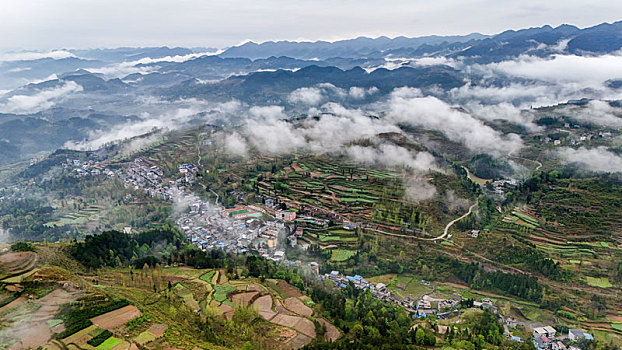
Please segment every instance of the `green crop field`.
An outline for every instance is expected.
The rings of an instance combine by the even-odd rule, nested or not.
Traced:
[[[118,338],[112,337],[109,338],[101,344],[94,349],[101,350],[109,350],[113,348],[122,342],[122,340]]]
[[[201,275],[200,279],[206,282],[210,283],[212,282],[212,278],[214,275],[216,271],[213,270]]]
[[[356,252],[354,251],[340,249],[336,249],[332,251],[331,260],[339,262],[339,261],[343,261],[348,260],[348,259],[356,254]]]
[[[214,297],[213,295],[215,301],[222,303],[227,299],[226,297],[227,293],[231,292],[235,290],[235,287],[231,286],[225,286],[215,285],[214,288]]]
[[[613,286],[612,285],[607,277],[596,278],[594,277],[586,276],[587,281],[588,285],[595,287],[605,288],[609,288]]]

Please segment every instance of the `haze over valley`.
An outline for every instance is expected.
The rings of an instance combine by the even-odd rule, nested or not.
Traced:
[[[457,16],[464,4],[408,5],[336,4],[325,20],[341,14],[344,20],[314,30],[315,36],[338,40],[290,40],[318,17],[325,4],[278,7],[234,4],[195,5],[206,18],[201,25],[186,4],[170,5],[170,33],[163,34],[151,24],[161,14],[162,0],[139,9],[133,1],[126,6],[137,15],[132,25],[109,13],[114,2],[76,7],[85,20],[101,9],[95,23],[110,25],[96,35],[89,26],[73,17],[61,26],[42,16],[40,26],[27,25],[8,17],[0,33],[16,32],[14,40],[0,39],[0,99],[0,349],[98,349],[619,349],[622,344],[622,41],[622,23],[605,16],[619,5],[603,2],[589,10],[572,2],[562,14],[588,26],[557,20],[553,3],[539,8],[477,4],[473,15]],[[289,14],[278,25],[282,40],[264,41],[277,34],[259,13]],[[220,12],[224,18],[247,18],[236,29],[214,16]],[[20,18],[29,9],[16,3],[6,12]],[[363,27],[361,20],[376,13],[378,21]],[[547,17],[552,25],[522,26]],[[432,23],[432,18],[447,21],[447,31]],[[69,10],[70,1],[58,1],[59,9]],[[207,28],[218,34],[198,39]],[[237,40],[251,32],[257,40]],[[406,20],[411,11],[421,24]],[[89,43],[73,34],[82,30]],[[128,32],[122,36],[113,19]]]

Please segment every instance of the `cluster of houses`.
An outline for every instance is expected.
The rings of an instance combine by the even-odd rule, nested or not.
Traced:
[[[246,208],[237,208],[229,210],[223,210],[215,205],[193,196],[194,201],[190,206],[190,211],[181,214],[177,221],[179,226],[194,244],[204,250],[216,248],[238,253],[245,253],[252,248],[265,258],[278,262],[284,261],[285,253],[279,245],[279,237],[285,236],[285,227],[283,223],[272,220],[265,220],[261,211],[258,207]]]
[[[203,200],[191,194],[185,189],[184,184],[191,183],[188,178],[193,176],[198,170],[194,165],[188,164],[179,165],[179,170],[184,177],[166,182],[163,178],[163,172],[158,166],[149,166],[139,158],[127,167],[123,178],[127,186],[132,186],[136,189],[141,189],[150,196],[165,200],[171,200],[189,209],[180,212],[176,222],[192,243],[203,250],[218,249],[239,253],[245,253],[250,249],[255,249],[262,256],[277,262],[285,260],[285,252],[279,245],[279,237],[285,237],[285,227],[283,223],[272,220],[265,220],[264,209],[256,206],[241,207],[225,210],[217,205]]]
[[[79,159],[71,159],[67,158],[61,165],[64,169],[71,169],[73,174],[79,177],[94,176],[99,176],[103,175],[110,178],[117,177],[121,175],[121,170],[117,170],[115,171],[108,168],[101,169],[98,165],[98,163],[92,160],[83,161]]]
[[[142,159],[137,158],[125,169],[125,173],[122,177],[126,187],[132,187],[137,190],[142,190],[151,197],[166,200],[172,200],[172,187],[176,187],[176,182],[171,180],[168,184],[163,184],[163,172],[158,166],[148,166]]]
[[[409,297],[403,298],[393,292],[383,283],[374,284],[359,275],[350,276],[341,274],[339,271],[331,271],[330,273],[318,276],[319,279],[332,281],[339,288],[345,288],[350,282],[356,289],[368,290],[374,298],[396,304],[402,307],[414,317],[419,318],[424,318],[429,316],[433,316],[439,319],[446,319],[460,315],[457,309],[459,304],[459,300],[446,299],[436,299],[425,296],[418,300],[414,300]]]
[[[498,195],[502,195],[508,191],[514,189],[519,185],[518,180],[511,178],[509,179],[503,179],[492,181],[490,184],[492,188],[492,192],[493,192]]]
[[[198,169],[195,165],[191,164],[182,164],[178,166],[179,173],[183,175],[184,175],[184,181],[189,184],[193,184],[195,180]]]
[[[552,143],[556,146],[563,145],[578,145],[586,141],[598,138],[610,138],[614,136],[611,132],[601,131],[597,133],[587,133],[578,135],[568,130],[558,129],[559,133],[568,134],[559,138],[551,138],[550,136],[546,136],[540,139],[545,143]],[[572,128],[579,128],[579,125],[573,125]],[[570,124],[566,124],[565,127],[570,128]]]
[[[572,344],[584,339],[593,340],[593,336],[589,333],[587,333],[579,329],[570,329],[567,334],[559,334],[555,328],[550,326],[533,327],[532,336],[534,346],[539,350],[581,350],[580,348]]]

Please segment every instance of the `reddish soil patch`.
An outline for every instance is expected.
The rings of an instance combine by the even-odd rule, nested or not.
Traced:
[[[237,305],[246,306],[248,306],[255,296],[256,296],[260,293],[256,292],[251,292],[234,294],[231,298],[232,302]]]
[[[52,332],[46,322],[54,317],[59,312],[59,305],[75,300],[80,293],[75,291],[69,292],[63,289],[56,289],[35,302],[41,306],[32,311],[28,309],[22,311],[21,315],[25,317],[25,313],[29,313],[29,317],[25,318],[19,317],[20,313],[12,316],[23,319],[13,324],[8,327],[8,332],[13,338],[19,340],[8,349],[37,348],[46,344],[51,338]],[[28,301],[19,298],[13,302],[20,301],[18,305]]]
[[[29,324],[28,327],[18,327],[13,329],[11,336],[19,340],[8,348],[9,350],[18,349],[35,349],[46,344],[51,337],[51,331],[45,322],[36,322],[38,323]]]
[[[129,305],[124,307],[107,313],[93,318],[91,320],[94,324],[101,328],[106,329],[111,331],[123,325],[130,320],[141,315],[141,313],[134,305]]]
[[[622,315],[610,314],[609,315],[608,313],[607,318],[613,322],[618,323],[622,323]]]
[[[10,275],[14,275],[22,273],[31,270],[34,266],[36,262],[36,253],[32,252],[14,252],[0,255],[0,266]]]
[[[332,342],[340,338],[341,334],[339,330],[336,327],[326,320],[322,318],[317,318],[316,320],[320,323],[324,325],[326,328],[326,332],[324,336],[324,337],[326,341]]]
[[[146,330],[158,338],[163,336],[165,334],[164,333],[168,327],[168,325],[164,324],[154,324],[148,329]]]
[[[222,316],[226,318],[226,319],[230,319],[233,317],[234,309],[230,306],[225,304],[221,304],[218,308],[222,314]]]
[[[303,334],[298,334],[298,335],[291,339],[290,341],[285,344],[284,348],[287,349],[297,349],[301,348],[310,343],[310,342],[314,339],[310,337]]]
[[[292,316],[296,315],[295,313],[285,308],[279,299],[275,299],[275,306],[274,308],[277,313],[281,314],[292,315]]]
[[[4,288],[8,291],[11,292],[22,292],[24,288],[20,285],[18,284],[14,284],[16,285],[8,285]],[[2,299],[4,299],[3,297]]]
[[[36,254],[33,252],[11,252],[13,253],[8,253],[0,255],[0,264],[4,265],[7,264],[13,264],[17,262],[19,262],[25,259],[29,258]]]
[[[11,309],[16,307],[27,301],[27,299],[23,297],[19,297],[11,302],[1,307],[0,306],[0,311],[3,311]]]
[[[314,323],[308,319],[301,317],[297,316],[293,316],[281,314],[277,314],[270,322],[295,329],[299,332],[312,338],[316,336]]]
[[[259,314],[263,319],[267,320],[271,320],[276,314],[272,309],[272,298],[269,294],[256,299],[253,303],[252,306]]]
[[[303,304],[298,298],[294,298],[292,297],[284,300],[283,305],[288,309],[299,315],[306,316],[311,316],[313,313],[312,309]]]

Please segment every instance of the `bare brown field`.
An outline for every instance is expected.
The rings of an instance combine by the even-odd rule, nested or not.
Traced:
[[[288,298],[293,297],[300,297],[303,295],[296,288],[290,285],[290,284],[283,280],[277,280],[277,286]]]
[[[277,314],[272,310],[272,298],[269,294],[256,299],[252,306],[259,314],[262,318],[269,321]]]
[[[93,323],[101,328],[106,329],[111,331],[123,325],[130,320],[141,315],[141,312],[134,305],[129,305],[124,307],[107,313],[93,318],[91,320]]]
[[[33,269],[36,263],[37,257],[36,253],[32,252],[13,252],[0,255],[0,266],[5,273],[10,276],[20,274],[29,271]]]
[[[244,306],[248,306],[255,296],[256,296],[260,293],[255,291],[256,292],[250,292],[234,294],[231,298],[233,303],[237,305]]]
[[[230,306],[225,304],[222,304],[216,308],[223,314],[221,315],[227,319],[231,319],[233,316],[234,309]]]
[[[60,305],[68,303],[77,299],[80,293],[75,291],[69,291],[62,289],[56,289],[43,297],[34,301],[30,301],[23,298],[19,298],[9,305],[13,304],[11,308],[6,309],[8,319],[17,320],[6,325],[6,329],[11,336],[19,341],[11,345],[10,349],[31,348],[37,348],[46,344],[52,338],[52,331],[46,321],[53,319],[60,309]],[[29,307],[35,305],[35,308]],[[61,329],[55,327],[55,330]]]
[[[273,323],[292,328],[303,334],[312,338],[315,338],[316,334],[315,330],[315,326],[312,321],[302,317],[281,314],[277,314],[271,321]]]
[[[310,337],[300,333],[298,333],[298,334],[285,344],[284,349],[297,349],[301,348],[310,343],[314,339]]]
[[[20,297],[1,307],[0,308],[0,312],[6,311],[7,310],[12,309],[18,306],[27,301],[27,299],[23,297]]]
[[[306,316],[311,316],[313,313],[312,309],[303,304],[299,299],[294,297],[290,297],[290,298],[285,299],[283,303],[285,307],[289,310],[290,310],[299,315]]]
[[[331,342],[335,341],[341,337],[341,333],[340,332],[336,327],[326,320],[322,318],[315,319],[326,327],[326,332],[324,336],[325,340]]]
[[[168,327],[168,325],[164,324],[155,324],[146,330],[158,338],[163,336],[165,334],[164,333]]]
[[[274,302],[275,302],[275,306],[274,308],[277,313],[281,314],[292,315],[296,315],[295,313],[285,308],[279,299],[275,299]]]

